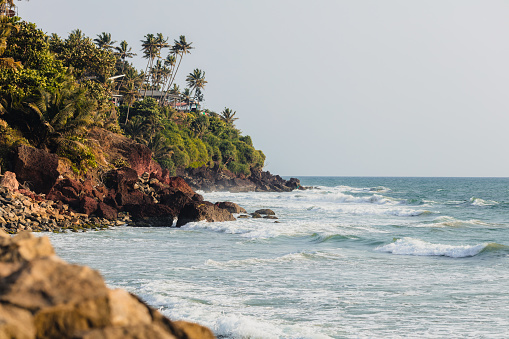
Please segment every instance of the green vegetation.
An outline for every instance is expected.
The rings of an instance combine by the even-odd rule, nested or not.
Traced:
[[[187,88],[181,89],[175,82],[183,57],[194,49],[183,34],[170,45],[162,33],[147,34],[142,41],[141,55],[148,61],[144,70],[136,70],[128,60],[136,55],[124,39],[116,47],[110,33],[103,32],[94,39],[87,37],[78,29],[71,32],[67,38],[61,38],[55,34],[48,36],[34,24],[23,21],[19,18],[0,15],[0,145],[0,161],[4,162],[10,149],[21,143],[29,144],[58,154],[69,159],[75,172],[80,174],[97,165],[85,139],[87,131],[91,126],[99,126],[117,133],[122,133],[136,141],[145,144],[152,150],[154,159],[173,173],[179,168],[210,166],[218,166],[239,174],[250,175],[252,168],[263,168],[265,157],[262,152],[255,149],[249,136],[243,136],[234,124],[236,112],[227,108],[219,114],[208,110],[200,111],[200,105],[207,82],[204,71],[196,68],[186,76]],[[12,1],[0,0],[0,8],[12,8]],[[117,108],[112,97],[120,98],[121,105]],[[152,91],[159,91],[155,99]]]

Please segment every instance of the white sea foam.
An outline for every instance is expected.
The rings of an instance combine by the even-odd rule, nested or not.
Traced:
[[[456,258],[469,257],[477,255],[488,245],[487,243],[475,245],[457,245],[435,244],[417,239],[409,238],[402,238],[404,239],[399,239],[392,243],[376,248],[375,251],[386,252],[399,255],[431,256],[444,256]]]
[[[205,265],[217,267],[221,268],[232,267],[249,266],[260,265],[275,264],[293,262],[297,261],[316,260],[324,259],[327,260],[333,260],[341,258],[342,256],[338,254],[333,253],[317,252],[310,253],[304,252],[298,253],[293,253],[278,257],[272,258],[250,258],[238,260],[234,260],[222,261],[222,262],[209,259],[205,262]]]
[[[316,330],[299,326],[289,326],[284,328],[266,322],[262,322],[256,319],[238,314],[228,314],[220,317],[212,327],[215,333],[222,336],[237,338],[261,338],[265,339],[276,338],[298,338],[321,339],[328,339],[332,337],[315,332]]]
[[[411,217],[413,217],[427,214],[431,214],[434,212],[427,210],[413,209],[401,207],[395,207],[363,205],[323,205],[321,206],[311,206],[306,209],[310,210],[314,210],[328,212],[334,212],[358,216],[373,216],[377,215],[382,216]]]
[[[472,206],[477,206],[481,207],[498,205],[499,203],[499,202],[491,200],[486,200],[479,198],[472,197],[469,201]]]
[[[455,227],[478,226],[486,226],[491,225],[480,220],[475,219],[463,220],[457,219],[453,217],[447,216],[441,216],[432,221],[434,222],[433,223],[428,225],[428,226],[437,227]]]

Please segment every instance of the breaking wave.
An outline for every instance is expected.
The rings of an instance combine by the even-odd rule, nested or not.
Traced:
[[[508,248],[506,246],[495,243],[485,243],[474,245],[458,245],[436,244],[430,243],[422,240],[411,238],[402,238],[404,239],[399,239],[392,243],[378,247],[374,250],[381,252],[385,252],[400,255],[429,256],[444,256],[454,258],[473,257],[485,251],[504,249]]]

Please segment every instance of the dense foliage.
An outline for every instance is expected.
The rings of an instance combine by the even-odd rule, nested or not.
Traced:
[[[235,173],[249,175],[252,168],[263,168],[265,157],[262,152],[254,149],[250,136],[243,136],[234,124],[234,112],[226,108],[221,115],[198,109],[206,83],[205,72],[197,68],[186,77],[187,87],[182,92],[174,80],[183,58],[192,48],[183,35],[171,47],[161,33],[146,35],[143,41],[143,57],[147,59],[146,71],[138,71],[126,60],[135,56],[125,40],[115,47],[110,34],[104,32],[93,40],[87,37],[79,30],[72,31],[66,39],[53,34],[49,37],[34,24],[0,15],[0,121],[4,137],[0,139],[0,156],[4,156],[7,149],[20,142],[46,149],[70,160],[76,173],[86,172],[87,168],[96,166],[95,159],[86,145],[86,131],[91,126],[100,126],[118,133],[123,133],[133,139],[148,146],[152,150],[154,158],[163,166],[173,172],[178,168],[209,166],[214,165],[227,168]],[[147,95],[147,90],[162,90],[165,96],[158,101]],[[111,102],[114,94],[122,99],[122,105],[117,107]],[[166,47],[170,53],[164,59],[161,54]],[[184,107],[185,111],[175,111],[177,103]]]
[[[180,113],[168,107],[160,107],[154,99],[146,98],[134,103],[130,110],[131,119],[124,126],[125,133],[138,142],[144,143],[152,149],[155,159],[164,167],[173,171],[178,167],[184,168],[217,165],[224,166],[235,173],[249,175],[251,168],[263,168],[265,157],[261,151],[254,149],[250,136],[242,136],[239,130],[231,123],[226,122],[222,117],[215,113],[207,111],[201,112]],[[122,117],[126,115],[128,107],[124,105],[120,107]]]

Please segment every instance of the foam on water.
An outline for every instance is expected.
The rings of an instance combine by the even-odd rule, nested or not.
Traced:
[[[282,264],[292,262],[304,261],[311,260],[334,260],[338,259],[342,257],[341,255],[335,253],[315,252],[310,253],[306,252],[301,252],[297,253],[293,253],[278,257],[272,258],[249,258],[240,260],[216,261],[209,258],[204,265],[224,268],[227,267],[255,266],[255,265]]]
[[[469,203],[473,206],[483,207],[490,206],[494,206],[499,204],[499,202],[491,200],[486,200],[479,198],[472,197],[471,199],[470,197]]]
[[[453,217],[447,216],[441,216],[433,220],[432,224],[427,225],[429,226],[436,227],[458,227],[479,226],[489,226],[490,224],[477,219],[463,220],[457,219]]]
[[[471,257],[480,253],[490,244],[486,243],[474,245],[457,245],[435,244],[427,242],[422,240],[410,238],[397,239],[394,243],[378,247],[374,250],[382,252],[386,252],[399,255],[431,256],[445,256],[454,258]]]
[[[149,304],[156,305],[163,314],[175,320],[195,321],[199,318],[201,324],[210,328],[218,337],[227,338],[293,338],[326,339],[330,337],[311,327],[294,324],[288,324],[281,320],[273,318],[269,310],[263,307],[253,307],[266,316],[259,316],[247,315],[240,311],[232,311],[246,308],[243,294],[232,295],[225,285],[219,290],[190,282],[183,285],[181,282],[172,280],[156,281],[143,280],[140,287],[141,291],[149,292],[141,295]]]

